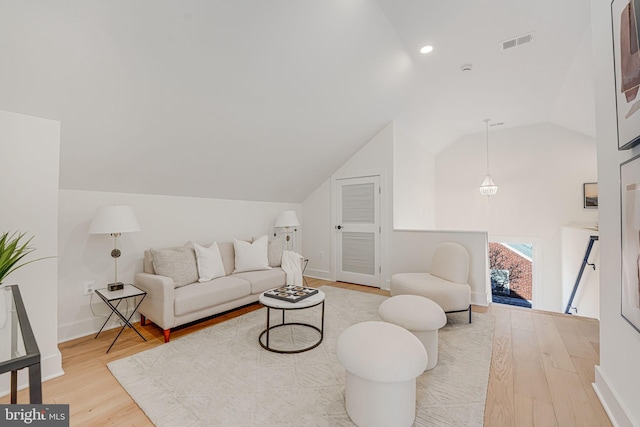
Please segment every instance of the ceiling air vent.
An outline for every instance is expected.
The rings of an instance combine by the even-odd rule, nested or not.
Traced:
[[[506,50],[523,45],[529,43],[533,41],[533,32],[528,34],[522,35],[508,40],[502,41],[500,44],[501,50]]]

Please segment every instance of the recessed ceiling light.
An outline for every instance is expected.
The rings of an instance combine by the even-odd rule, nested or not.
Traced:
[[[423,46],[420,50],[420,52],[424,54],[429,53],[433,50],[433,46],[429,45],[425,45],[427,46]]]

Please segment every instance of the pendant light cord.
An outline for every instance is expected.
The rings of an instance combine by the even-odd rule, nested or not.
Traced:
[[[489,127],[489,123],[490,119],[485,119],[486,127],[486,165],[487,175],[489,175]]]

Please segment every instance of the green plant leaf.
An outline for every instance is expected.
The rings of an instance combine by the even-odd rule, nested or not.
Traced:
[[[0,284],[10,274],[20,268],[33,262],[52,257],[46,257],[28,261],[23,261],[24,257],[36,250],[30,244],[34,237],[26,238],[26,233],[21,233],[15,232],[11,234],[4,232],[0,237]]]

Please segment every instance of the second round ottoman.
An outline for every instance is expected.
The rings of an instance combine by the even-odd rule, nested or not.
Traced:
[[[404,328],[390,323],[377,321],[368,321],[352,325],[340,334],[336,346],[336,353],[338,360],[345,369],[345,404],[348,415],[358,427],[409,427],[414,424],[416,404],[416,378],[423,372],[427,362],[427,355],[423,346],[416,337]]]
[[[438,330],[446,324],[447,320],[445,313],[439,305],[430,299],[421,296],[411,295],[398,295],[385,300],[379,307],[378,311],[381,318],[385,321],[402,327],[413,333],[422,343],[428,355],[428,362],[426,370],[432,369],[437,365],[438,359]]]

